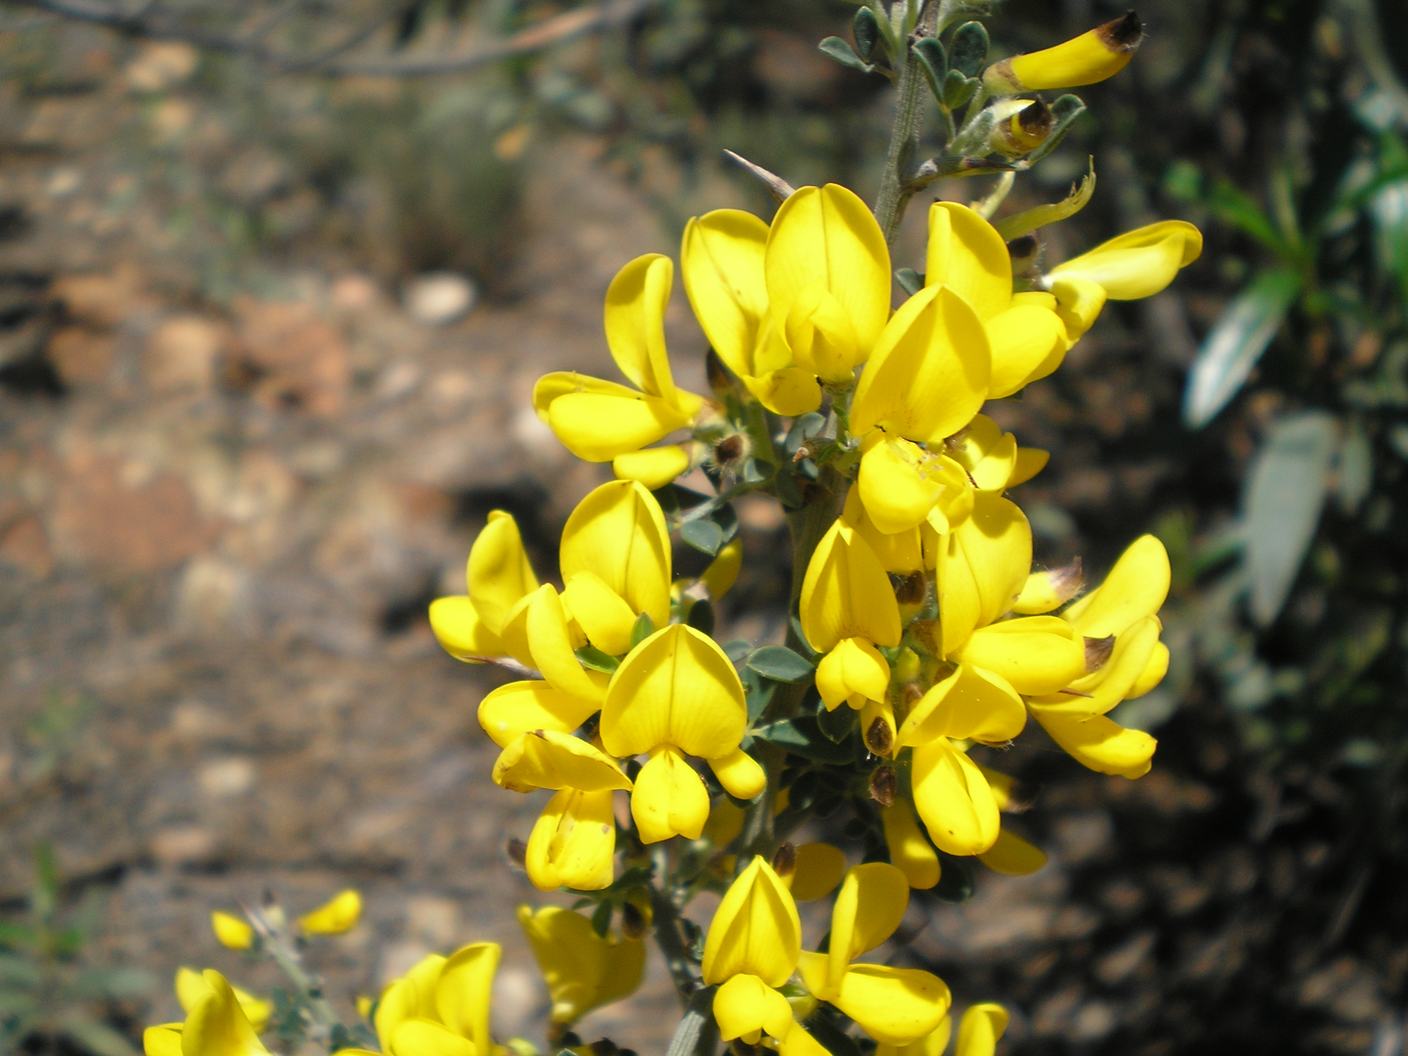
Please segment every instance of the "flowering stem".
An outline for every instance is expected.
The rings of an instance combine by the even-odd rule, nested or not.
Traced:
[[[687,1006],[700,984],[693,960],[686,949],[681,931],[679,913],[674,902],[665,891],[651,885],[650,892],[652,908],[652,928],[656,944],[665,958],[674,985],[681,1002]]]
[[[913,192],[908,173],[917,150],[925,93],[925,79],[920,62],[907,39],[902,42],[904,53],[898,72],[896,110],[878,195],[873,211],[888,244],[892,244],[905,209]],[[917,36],[932,35],[937,24],[939,5],[930,0],[924,0],[915,32]]]
[[[303,966],[300,953],[285,927],[277,925],[262,912],[243,906],[245,914],[261,938],[263,949],[285,974],[304,1000],[304,1007],[313,1025],[315,1037],[322,1042],[332,1037],[335,1028],[341,1025],[341,1019],[324,996],[321,982]]]

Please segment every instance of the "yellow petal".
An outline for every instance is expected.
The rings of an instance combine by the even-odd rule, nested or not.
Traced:
[[[215,911],[210,915],[212,930],[218,942],[224,947],[234,950],[247,950],[253,945],[254,931],[251,925],[242,918],[223,911]]]
[[[875,1056],[943,1056],[950,1039],[952,1028],[952,1016],[946,1016],[935,1030],[917,1041],[901,1046],[881,1044],[877,1047]]]
[[[673,402],[675,390],[668,362],[664,329],[664,317],[672,287],[673,262],[662,254],[646,254],[625,264],[613,279],[606,294],[604,313],[605,334],[612,357],[620,371],[642,392]]]
[[[501,640],[485,624],[472,600],[467,595],[439,597],[431,602],[428,615],[432,631],[440,645],[453,657],[465,662],[481,662],[486,659],[506,655],[506,649]]]
[[[741,680],[728,657],[711,638],[692,628],[677,624],[657,630],[634,648],[611,677],[602,710],[601,737],[608,752],[620,758],[648,752],[661,745],[670,745],[705,759],[727,755],[739,746],[746,723],[746,708]]]
[[[768,986],[776,987],[784,984],[796,968],[800,951],[801,927],[795,901],[783,882],[763,858],[755,856],[751,863],[739,874],[721,900],[707,933],[703,955],[702,974],[705,985],[715,985],[741,974],[755,975]]]
[[[993,1056],[997,1041],[1002,1037],[1008,1023],[1008,1014],[1002,1006],[994,1003],[982,1003],[971,1006],[962,1017],[954,1056]]]
[[[374,1024],[379,1039],[387,1052],[391,1052],[391,1041],[400,1024],[410,1019],[433,1017],[435,1013],[435,985],[447,958],[438,954],[432,954],[423,958],[403,976],[388,986],[383,992],[376,1006]]]
[[[975,493],[972,514],[942,539],[936,557],[936,575],[944,656],[952,656],[976,628],[990,623],[1009,610],[1030,570],[1032,546],[1030,525],[1021,510],[1007,499],[995,495]]]
[[[985,866],[1001,875],[1023,876],[1032,874],[1043,868],[1047,861],[1047,855],[1039,848],[1003,827],[993,846],[978,856]]]
[[[175,992],[181,1008],[188,1013],[202,1000],[213,992],[203,973],[192,968],[180,967],[175,978]],[[232,984],[231,989],[242,1010],[256,1033],[262,1033],[266,1026],[273,1011],[272,1002],[261,999]]]
[[[1135,540],[1121,555],[1100,587],[1076,602],[1063,614],[1086,636],[1099,638],[1122,632],[1139,620],[1157,613],[1167,596],[1171,578],[1170,566],[1166,549],[1158,538],[1147,534]]]
[[[525,865],[530,879],[537,888],[545,891],[563,887],[579,890],[599,890],[610,886],[614,878],[615,824],[611,791],[582,791],[567,787],[553,796],[531,831],[526,850]]]
[[[561,443],[575,456],[589,462],[604,462],[651,445],[690,422],[692,416],[658,397],[639,394],[623,386],[614,392],[590,391],[573,391],[556,397],[548,408],[548,424]]]
[[[439,1020],[455,1034],[473,1041],[475,1053],[490,1053],[492,1049],[489,1024],[493,982],[502,954],[501,946],[492,942],[479,942],[462,947],[447,959],[440,972],[434,988],[435,1009]]]
[[[882,532],[877,528],[867,513],[858,488],[853,487],[848,491],[841,520],[854,529],[873,550],[887,572],[906,573],[917,571],[925,567],[920,538],[920,529],[914,529],[891,534]]]
[[[1148,665],[1155,656],[1162,627],[1157,617],[1150,616],[1140,621],[1119,636],[1104,664],[1095,671],[1071,683],[1069,688],[1073,693],[1034,698],[1037,702],[1071,714],[1106,714],[1130,695],[1137,682],[1144,678]]]
[[[478,720],[482,728],[499,747],[506,748],[525,734],[537,730],[552,730],[566,734],[576,729],[597,710],[597,704],[559,691],[543,680],[511,682],[497,688],[484,697],[478,708]]]
[[[845,638],[822,658],[816,672],[816,686],[827,709],[832,710],[844,703],[858,709],[868,700],[883,700],[887,692],[890,678],[889,664],[870,642],[860,638]]]
[[[1202,249],[1202,234],[1195,226],[1185,221],[1164,220],[1127,232],[1051,269],[1052,291],[1061,299],[1061,292],[1056,289],[1056,280],[1081,280],[1096,283],[1111,300],[1132,300],[1151,296],[1169,285],[1179,270],[1197,259]]]
[[[634,614],[647,613],[658,627],[669,620],[669,590],[672,572],[668,529],[659,503],[641,483],[631,480],[618,480],[602,485],[585,496],[570,515],[562,533],[560,564],[564,582],[585,571],[596,575],[628,604]]]
[[[869,345],[861,342],[843,303],[828,290],[814,287],[802,292],[790,306],[783,320],[783,334],[794,364],[831,383],[849,384],[855,367],[869,351]]]
[[[826,1000],[852,1019],[874,1039],[885,1044],[904,1045],[932,1033],[947,1015],[951,1002],[950,990],[936,975],[920,970],[858,963],[847,970],[838,987],[828,993]],[[814,993],[825,984],[825,955],[804,952],[799,965],[804,982]]]
[[[712,211],[687,223],[682,240],[681,263],[685,289],[695,315],[711,346],[731,371],[740,376],[754,374],[753,352],[760,323],[767,310],[767,293],[764,275],[764,255],[768,232],[767,224],[754,215],[738,210],[725,209]]]
[[[823,290],[833,296],[849,321],[857,343],[853,363],[862,362],[889,318],[891,289],[890,259],[884,237],[868,207],[854,193],[836,184],[820,187],[803,187],[791,195],[779,208],[770,229],[765,250],[765,276],[770,306],[784,317],[793,305],[813,290]]]
[[[627,940],[618,942],[597,935],[588,918],[571,910],[555,907],[544,907],[534,911],[527,906],[519,906],[517,917],[529,941],[552,1000],[551,1021],[556,1024],[570,1024],[591,1010],[616,1001],[634,992],[642,979],[645,955],[643,942]]]
[[[586,741],[571,734],[550,730],[535,730],[518,738],[507,746],[496,761],[492,774],[494,782],[509,790],[523,792],[538,789],[576,788],[585,791],[629,789],[631,784],[614,760]]]
[[[1016,738],[1025,725],[1026,710],[1021,698],[1011,685],[999,675],[971,664],[959,664],[952,672],[928,690],[910,711],[898,735],[900,747],[927,743],[939,737],[974,740],[986,744],[1002,744]]]
[[[143,1035],[143,1048],[144,1056],[182,1056],[181,1038],[182,1024],[174,1023],[151,1026],[145,1029]]]
[[[691,456],[687,449],[679,445],[667,445],[620,454],[613,459],[613,473],[617,478],[638,481],[651,491],[662,488],[689,470],[691,466]]]
[[[725,755],[711,758],[707,762],[722,786],[733,797],[743,800],[751,800],[764,790],[766,783],[766,774],[762,767],[750,756],[738,748]]]
[[[1019,304],[1008,308],[987,321],[986,328],[991,347],[992,365],[989,395],[993,398],[1002,398],[1015,393],[1031,382],[1048,375],[1058,367],[1066,350],[1066,330],[1059,315],[1053,310],[1028,304]]]
[[[356,889],[345,889],[324,904],[298,918],[298,925],[305,934],[319,934],[336,935],[349,931],[359,922],[362,910],[362,897]]]
[[[760,1032],[775,1038],[785,1037],[793,1023],[791,1006],[781,993],[766,984],[756,975],[744,973],[732,976],[720,986],[714,997],[712,1007],[723,1041],[751,1037],[756,1041]]]
[[[876,427],[913,440],[940,441],[958,431],[974,417],[989,393],[991,354],[985,329],[972,308],[945,286],[929,286],[913,296],[900,307],[882,333],[858,383],[852,407],[852,429],[858,436]]]
[[[736,537],[718,551],[717,555],[700,577],[700,581],[708,591],[711,598],[716,601],[725,596],[735,583],[741,570],[743,554],[741,537]]]
[[[1024,694],[1047,694],[1062,689],[1085,673],[1085,643],[1066,621],[1054,616],[1031,616],[1006,620],[976,630],[956,655],[961,662],[980,667],[1003,678],[1018,692]]]
[[[1019,447],[1016,464],[1008,483],[1008,487],[1015,487],[1032,479],[1049,463],[1050,453],[1043,449]]]
[[[496,635],[500,633],[511,609],[522,599],[537,589],[538,583],[522,541],[521,534],[513,516],[501,510],[490,511],[486,525],[471,547],[466,568],[468,595],[483,622]]]
[[[817,652],[828,652],[845,638],[863,638],[879,646],[892,647],[899,644],[901,632],[898,607],[887,574],[875,554],[853,528],[838,519],[825,534],[810,559],[803,583],[800,606],[802,629],[809,643]]]
[[[809,982],[809,989],[828,1000],[833,989],[841,985],[840,981],[848,966],[857,956],[878,946],[887,940],[902,922],[909,901],[909,885],[902,871],[886,862],[873,862],[856,866],[849,870],[834,903],[825,977],[827,989],[819,990]]]
[[[1147,661],[1144,669],[1125,695],[1126,699],[1135,699],[1149,692],[1161,683],[1169,668],[1170,656],[1168,648],[1161,642],[1157,642]]]
[[[788,880],[792,895],[796,901],[812,901],[825,897],[841,882],[846,872],[846,859],[843,851],[831,844],[819,842],[810,842],[797,847],[795,866]]]
[[[1015,467],[1018,449],[1015,437],[1003,431],[995,421],[985,415],[977,415],[969,425],[946,444],[946,450],[967,473],[973,485],[980,490],[998,492],[1005,488]]]
[[[561,597],[562,603],[571,620],[581,629],[592,646],[612,656],[619,656],[628,652],[638,615],[622,597],[608,586],[602,578],[591,571],[580,571],[567,578]]]
[[[1055,742],[1078,762],[1096,772],[1135,779],[1149,772],[1157,741],[1145,732],[1122,727],[1105,716],[1074,714],[1031,704],[1031,713]]]
[[[877,430],[868,435],[864,444],[857,488],[867,515],[879,532],[893,534],[916,530],[928,518],[933,510],[954,496],[966,493],[972,487],[962,467],[946,455],[925,450],[908,440],[887,435]]]
[[[821,403],[821,388],[813,372],[804,368],[795,366],[785,366],[758,376],[743,376],[742,380],[752,395],[770,411],[786,417],[795,417],[818,409]]]
[[[631,797],[631,810],[641,841],[649,845],[681,834],[689,839],[696,839],[701,835],[708,816],[709,802],[708,793],[702,779],[675,748],[663,747],[654,752],[636,777]]]
[[[925,285],[945,285],[971,306],[981,320],[987,320],[1008,308],[1012,295],[1012,263],[1005,242],[997,231],[983,216],[967,206],[955,202],[937,201],[929,209]]]
[[[398,1024],[392,1035],[387,1056],[475,1056],[478,1050],[470,1040],[455,1033],[439,1023],[426,1019],[408,1019]]]
[[[896,798],[894,802],[882,810],[883,831],[891,863],[902,872],[911,888],[927,890],[938,883],[941,873],[940,862],[932,845],[920,829],[912,806],[905,798]]]
[[[1013,604],[1013,611],[1022,615],[1033,615],[1050,613],[1064,604],[1080,590],[1084,583],[1081,562],[1075,561],[1057,568],[1031,572]]]
[[[1013,57],[990,66],[983,74],[983,85],[994,95],[1078,87],[1098,83],[1118,73],[1129,63],[1143,38],[1141,21],[1132,12],[1102,24],[1082,34],[1046,49]]]
[[[231,986],[219,972],[208,969],[203,973],[209,992],[205,994],[187,1016],[181,1031],[181,1049],[183,1056],[268,1056],[268,1050],[260,1043],[254,1029],[243,1011]]]
[[[575,654],[576,643],[567,622],[567,615],[556,589],[550,584],[544,584],[531,597],[526,610],[525,634],[533,664],[553,687],[569,695],[582,699],[601,700],[604,695],[603,685],[584,669]]]
[[[823,1046],[799,1024],[794,1024],[778,1047],[779,1056],[831,1056],[830,1051]]]
[[[912,779],[914,801],[918,813],[935,845],[941,850],[954,855],[975,855],[987,850],[993,845],[1000,830],[1000,818],[993,794],[979,768],[962,752],[944,738],[914,748]]]
[[[1064,327],[1067,345],[1072,345],[1092,327],[1103,309],[1108,296],[1104,288],[1094,281],[1078,276],[1052,276],[1051,281],[1051,291],[1055,297],[1057,313]]]

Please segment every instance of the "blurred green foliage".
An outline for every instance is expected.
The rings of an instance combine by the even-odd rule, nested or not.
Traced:
[[[97,891],[76,906],[64,905],[61,882],[52,850],[43,845],[35,853],[35,876],[24,913],[13,919],[0,917],[0,1052],[36,1054],[63,1053],[97,1056],[136,1056],[125,1032],[116,1028],[111,1015],[124,1003],[143,1000],[151,994],[154,983],[148,973],[129,967],[101,967],[91,963],[90,948],[103,910]]]

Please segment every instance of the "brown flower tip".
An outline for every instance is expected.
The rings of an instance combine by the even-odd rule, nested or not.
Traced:
[[[868,792],[870,799],[883,808],[887,808],[892,805],[896,798],[898,782],[893,767],[883,766],[876,769],[870,777]]]
[[[1086,668],[1089,673],[1098,670],[1110,659],[1115,643],[1115,635],[1109,635],[1103,638],[1096,638],[1088,637],[1084,638]]]
[[[1096,32],[1112,51],[1132,51],[1138,48],[1144,37],[1144,25],[1135,11],[1129,10],[1125,15],[1097,27]]]
[[[889,724],[882,717],[876,717],[865,731],[865,742],[868,749],[874,754],[880,756],[888,756],[892,750],[894,741],[893,732]]]
[[[784,841],[773,854],[770,865],[780,878],[789,876],[795,871],[797,862],[797,854],[795,845],[790,842]]]

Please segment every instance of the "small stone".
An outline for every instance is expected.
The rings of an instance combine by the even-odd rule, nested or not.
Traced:
[[[97,384],[107,379],[115,358],[115,341],[111,334],[94,331],[82,326],[68,326],[57,329],[49,339],[45,354],[57,374],[67,385]]]
[[[429,326],[445,326],[458,320],[472,311],[478,301],[478,290],[472,281],[464,276],[449,272],[430,272],[412,279],[406,286],[403,297],[406,310],[416,321]]]
[[[199,53],[193,45],[179,42],[149,42],[142,45],[136,55],[128,64],[124,72],[124,77],[130,89],[140,92],[157,92],[170,89],[189,78],[194,72],[199,62]]]
[[[350,382],[351,368],[347,345],[338,329],[305,304],[293,302],[268,302],[245,298],[236,305],[239,316],[240,363],[256,396],[272,407],[302,410],[317,416],[331,416],[342,409]]]
[[[371,277],[362,273],[354,272],[339,276],[333,281],[329,294],[330,303],[338,310],[355,313],[368,310],[377,306],[381,299],[381,290]]]
[[[82,179],[81,170],[75,166],[62,166],[57,168],[51,173],[45,188],[47,194],[55,198],[65,197],[77,191],[81,185]]]
[[[254,595],[249,574],[239,567],[215,557],[201,556],[192,560],[183,572],[176,590],[174,620],[182,631],[199,636],[223,636],[232,632],[250,632],[255,626]]]
[[[110,273],[95,273],[68,275],[56,280],[51,289],[52,297],[61,303],[70,317],[93,327],[110,329],[115,327],[131,315],[141,292],[135,276],[130,270],[120,268]]]
[[[196,315],[181,315],[166,320],[160,324],[152,335],[142,357],[142,371],[150,388],[157,393],[206,392],[212,389],[218,375],[219,360],[228,343],[228,333],[221,325]]]
[[[214,760],[202,766],[197,776],[198,783],[203,793],[212,798],[229,798],[246,792],[253,787],[256,774],[254,765],[248,758],[236,756]]]
[[[42,579],[48,576],[53,568],[54,561],[47,534],[42,524],[36,516],[26,515],[0,528],[0,559],[20,569],[36,579]]]
[[[450,937],[459,934],[462,922],[458,904],[452,899],[431,895],[421,895],[408,898],[405,907],[406,918],[405,929],[408,934],[429,944],[433,947],[444,945]]]
[[[151,854],[159,863],[167,865],[183,865],[211,858],[216,846],[214,836],[209,830],[195,824],[180,824],[166,827],[156,832],[151,838]]]

